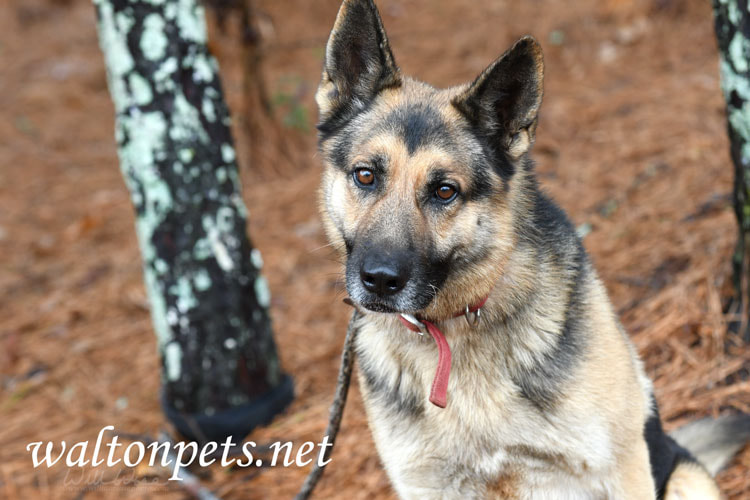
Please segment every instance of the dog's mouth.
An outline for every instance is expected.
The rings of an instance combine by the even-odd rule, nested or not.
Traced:
[[[388,314],[416,314],[416,311],[409,311],[400,309],[388,304],[378,301],[370,301],[360,302],[353,300],[350,296],[343,299],[344,303],[358,309],[364,309],[373,312]]]
[[[375,301],[368,301],[357,304],[361,307],[373,312],[384,313],[400,313],[405,311],[400,311],[392,306],[381,302]]]

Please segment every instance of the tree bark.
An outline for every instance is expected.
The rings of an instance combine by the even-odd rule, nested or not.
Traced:
[[[750,16],[748,0],[712,0],[720,60],[721,85],[727,105],[728,134],[730,141],[730,150],[735,172],[734,193],[734,206],[738,224],[738,237],[735,252],[732,259],[735,296],[730,311],[739,315],[739,329],[746,341],[750,341],[749,314],[748,301],[750,297],[750,106],[750,26]]]
[[[222,439],[230,435],[240,438],[284,408],[292,398],[292,380],[281,371],[268,315],[270,296],[267,284],[260,272],[262,261],[259,251],[253,248],[246,231],[247,212],[242,197],[228,110],[224,100],[216,61],[208,52],[204,9],[193,0],[93,0],[97,15],[99,38],[106,64],[109,88],[115,105],[116,121],[115,128],[120,164],[136,213],[136,226],[153,323],[162,364],[163,405],[168,418],[188,437],[198,440]]]

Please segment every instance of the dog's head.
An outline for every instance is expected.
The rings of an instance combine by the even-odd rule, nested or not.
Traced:
[[[441,320],[488,295],[513,247],[530,180],[527,154],[534,138],[542,92],[543,63],[540,45],[529,36],[520,40],[469,84],[442,90],[403,76],[396,64],[380,17],[372,0],[344,0],[327,44],[322,80],[315,98],[319,107],[320,149],[326,165],[321,192],[322,213],[328,236],[346,257],[346,284],[349,295],[358,305],[374,311],[419,313]]]

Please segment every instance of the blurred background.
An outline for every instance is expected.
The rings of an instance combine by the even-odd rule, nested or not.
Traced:
[[[378,0],[397,62],[405,73],[440,87],[470,80],[520,36],[530,33],[542,42],[546,62],[545,95],[534,153],[541,184],[572,217],[623,321],[645,361],[668,430],[703,415],[750,410],[750,350],[727,333],[722,305],[731,289],[731,257],[737,228],[730,201],[733,180],[710,2],[698,0],[527,0]],[[131,202],[119,169],[113,135],[113,109],[97,39],[94,8],[88,0],[3,0],[0,4],[0,498],[184,498],[187,492],[142,470],[150,484],[88,491],[66,485],[66,467],[33,469],[25,444],[34,441],[93,441],[103,425],[114,425],[119,433],[156,433],[166,425],[158,400],[160,367],[142,277]],[[254,38],[243,38],[239,14],[230,1],[213,1],[221,10],[209,10],[210,48],[219,60],[226,96],[233,116],[251,237],[262,253],[272,294],[273,326],[284,370],[294,376],[297,396],[289,410],[248,437],[254,441],[320,441],[326,422],[348,317],[338,261],[328,248],[316,210],[321,165],[316,153],[314,92],[318,83],[326,40],[340,1],[260,0],[253,3]],[[357,387],[353,387],[337,447],[317,492],[317,498],[394,498],[371,441]],[[302,482],[306,468],[226,469],[218,467],[193,471],[220,498],[291,498]],[[746,450],[718,478],[732,500],[750,496],[750,451]]]

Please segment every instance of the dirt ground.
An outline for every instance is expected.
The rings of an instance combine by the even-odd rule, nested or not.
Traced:
[[[726,292],[736,225],[729,201],[732,180],[710,5],[701,0],[582,0],[573,2],[488,0],[378,1],[398,61],[405,72],[442,87],[471,79],[522,34],[535,34],[546,52],[546,89],[535,153],[541,182],[577,223],[590,230],[584,241],[652,377],[667,429],[705,415],[750,410],[750,384],[742,375],[750,366],[750,350],[727,335],[721,303]],[[112,472],[78,480],[61,467],[33,469],[25,444],[34,441],[93,441],[101,427],[114,424],[118,433],[156,434],[166,425],[158,403],[159,365],[143,285],[129,197],[119,171],[113,136],[113,112],[97,42],[93,7],[87,0],[4,0],[0,12],[0,498],[184,498],[184,489],[144,470],[139,483],[123,485]],[[325,39],[335,17],[339,1],[259,0],[264,38],[264,75],[280,126],[261,141],[250,159],[243,101],[240,48],[233,28],[223,35],[211,24],[212,47],[219,58],[243,162],[242,175],[253,240],[263,253],[272,293],[274,326],[284,368],[295,377],[297,398],[287,412],[248,438],[260,443],[278,440],[319,441],[325,427],[349,310],[343,303],[339,264],[327,248],[315,207],[320,165],[315,149],[313,94],[319,75]],[[317,492],[317,499],[395,498],[371,442],[357,387],[353,388],[337,447]],[[308,470],[299,468],[228,469],[216,468],[195,471],[220,498],[292,498]],[[750,451],[746,449],[718,479],[730,499],[750,498]],[[99,478],[98,489],[81,490]]]

